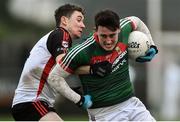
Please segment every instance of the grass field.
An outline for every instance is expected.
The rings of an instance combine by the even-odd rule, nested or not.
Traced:
[[[0,121],[13,121],[13,119],[11,115],[7,114],[1,114],[0,117]]]
[[[62,120],[69,121],[88,121],[88,117],[84,115],[73,115],[67,116],[69,115],[62,115],[64,116],[60,116],[64,119]],[[11,115],[7,114],[3,114],[5,115],[0,115],[0,121],[14,121]]]

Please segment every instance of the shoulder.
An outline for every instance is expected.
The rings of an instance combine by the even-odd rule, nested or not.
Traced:
[[[130,20],[132,25],[135,31],[137,29],[137,25],[141,22],[141,19],[139,17],[135,16],[130,16],[126,18],[129,20]]]
[[[65,49],[67,46],[69,49],[69,45],[71,48],[72,42],[71,38],[69,34],[65,29],[61,28],[57,28],[53,30],[48,37],[47,45],[54,45],[54,47],[52,48],[65,45]]]
[[[134,30],[136,30],[137,26],[137,21],[138,23],[139,18],[135,16],[130,16],[120,19],[120,25],[121,29],[125,28],[129,26]]]
[[[87,48],[94,43],[95,43],[96,39],[95,34],[94,33],[90,33],[89,35],[81,40],[81,43],[80,43],[74,47],[77,48],[78,46],[79,49],[83,49]]]
[[[64,40],[69,40],[70,38],[70,34],[68,33],[69,32],[62,28],[57,28],[53,30],[50,34],[49,38],[62,38]]]
[[[70,54],[74,56],[84,54],[84,52],[85,52],[90,49],[90,48],[95,42],[95,40],[94,35],[91,35],[81,40],[81,43],[75,45],[69,49],[68,54]]]

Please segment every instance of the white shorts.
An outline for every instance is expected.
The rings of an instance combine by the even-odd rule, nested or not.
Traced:
[[[118,104],[112,106],[100,108],[92,109],[88,109],[88,113],[90,121],[156,121],[152,116],[148,110],[146,108],[142,102],[136,97],[133,97],[129,99],[128,100]]]

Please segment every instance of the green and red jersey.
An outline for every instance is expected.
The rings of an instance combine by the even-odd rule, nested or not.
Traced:
[[[84,93],[92,96],[93,104],[92,108],[96,108],[108,106],[116,104],[124,101],[131,97],[134,93],[132,84],[130,81],[129,73],[128,60],[128,39],[129,35],[133,30],[135,26],[132,21],[131,22],[128,18],[120,19],[120,23],[121,31],[119,34],[118,42],[116,46],[113,51],[106,51],[99,45],[99,41],[97,37],[96,33],[94,33],[90,36],[82,43],[71,48],[64,58],[62,60],[60,63],[63,69],[71,73],[77,69],[75,68],[77,68],[84,65],[88,65],[107,60],[112,63],[112,72],[108,75],[104,77],[93,76],[89,74],[85,75],[79,75],[81,82],[83,86]]]

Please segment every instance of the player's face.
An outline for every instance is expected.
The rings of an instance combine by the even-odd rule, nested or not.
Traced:
[[[67,25],[67,29],[70,34],[72,39],[80,38],[82,34],[83,30],[85,27],[84,23],[83,20],[84,22],[84,17],[82,13],[78,11],[74,11],[70,18],[68,18]]]
[[[97,30],[97,34],[99,39],[99,44],[100,42],[101,47],[107,51],[109,51],[113,50],[117,43],[118,39],[118,34],[120,31],[118,28],[116,31],[112,31],[107,28],[102,26],[98,26]]]

